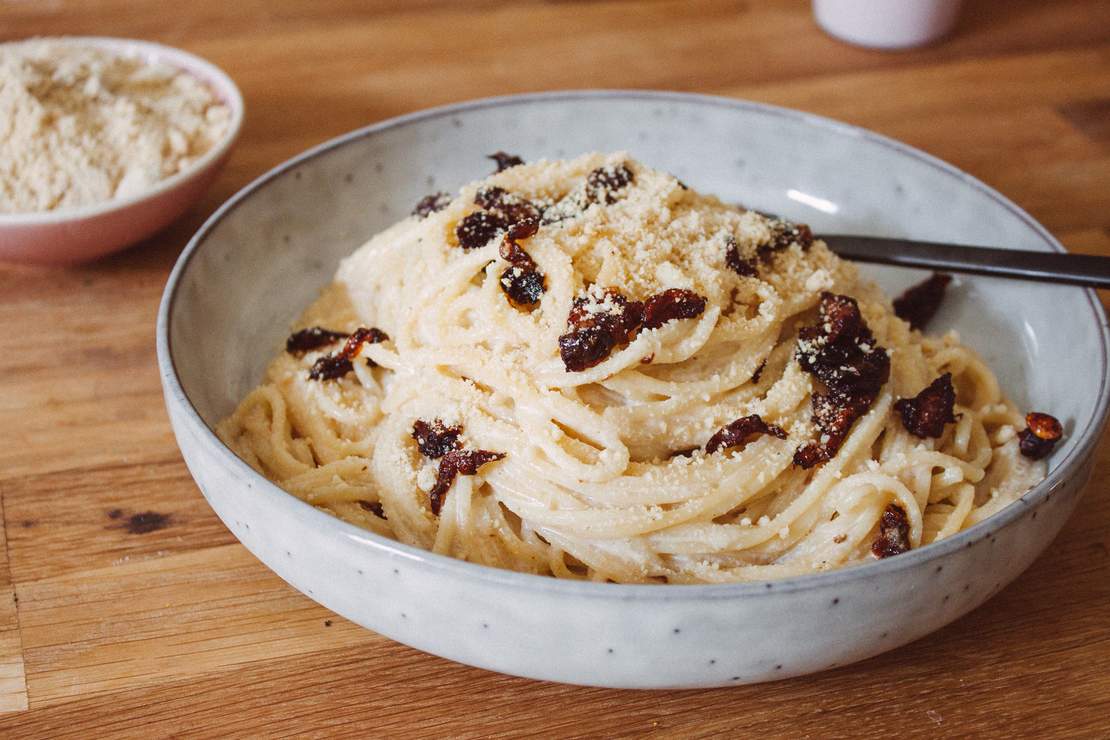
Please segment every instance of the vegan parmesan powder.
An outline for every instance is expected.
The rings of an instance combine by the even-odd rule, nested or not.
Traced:
[[[229,129],[231,112],[200,79],[173,67],[115,53],[75,41],[36,39],[0,45],[0,213],[29,213],[84,206],[138,194],[160,181],[186,169],[219,142]]]

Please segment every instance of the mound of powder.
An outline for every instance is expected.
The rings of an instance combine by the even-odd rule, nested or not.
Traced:
[[[0,45],[0,213],[40,212],[87,205],[136,194],[185,169],[219,142],[229,128],[231,112],[202,81],[174,67],[116,54],[77,42],[54,39],[37,39]]]

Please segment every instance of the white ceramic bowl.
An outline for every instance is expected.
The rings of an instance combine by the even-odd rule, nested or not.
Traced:
[[[215,178],[226,161],[241,129],[244,113],[243,99],[235,83],[220,69],[201,58],[181,50],[151,42],[109,37],[61,37],[64,42],[98,47],[122,56],[135,57],[176,67],[206,82],[231,112],[229,127],[222,140],[185,170],[158,182],[148,189],[135,195],[86,206],[43,212],[9,214],[0,212],[0,261],[60,265],[88,261],[120,250],[153,234],[173,221],[200,198]]]
[[[1060,251],[1060,245],[1024,212],[979,181],[923,153],[869,132],[807,114],[722,98],[651,92],[569,92],[484,100],[395,118],[328,142],[272,170],[227,202],[192,239],[168,281],[157,326],[158,352],[168,411],[186,462],[213,509],[249,550],[293,586],[343,616],[401,642],[464,663],[527,677],[613,687],[695,687],[759,681],[803,674],[862,659],[921,637],[981,604],[1025,569],[1061,529],[1086,482],[1108,405],[1108,333],[1105,315],[1091,291],[984,278],[960,279],[935,323],[955,326],[986,358],[1021,407],[1049,411],[1064,420],[1067,437],[1051,458],[1049,478],[1006,510],[958,535],[897,557],[825,574],[743,585],[640,586],[571,582],[492,569],[435,555],[363,531],[306,505],[259,476],[220,442],[211,430],[255,384],[286,336],[290,322],[331,278],[337,262],[371,235],[403,216],[428,191],[453,188],[492,169],[484,155],[502,148],[530,159],[621,148],[707,192],[813,224],[814,228]],[[870,271],[893,291],[921,278],[922,274],[890,269]]]

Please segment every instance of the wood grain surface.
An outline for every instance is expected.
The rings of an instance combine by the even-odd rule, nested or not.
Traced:
[[[291,589],[244,550],[207,507],[182,462],[165,416],[155,363],[154,325],[158,299],[173,261],[202,220],[247,181],[309,146],[361,125],[428,106],[492,94],[586,87],[666,88],[754,99],[825,114],[902,139],[973,173],[1017,201],[1077,252],[1110,253],[1110,4],[1103,0],[969,0],[955,36],[932,48],[890,54],[848,47],[821,34],[803,0],[544,2],[198,0],[173,4],[148,0],[0,1],[0,41],[53,33],[140,37],[182,47],[221,65],[242,87],[248,110],[241,142],[222,176],[198,207],[164,233],[121,255],[69,270],[0,266],[0,735],[17,737],[340,735],[365,736],[788,736],[1109,736],[1110,721],[1110,438],[1101,443],[1096,471],[1078,513],[1043,557],[992,601],[945,629],[893,653],[823,674],[764,685],[705,691],[637,692],[575,688],[496,675],[431,657],[354,626]]]

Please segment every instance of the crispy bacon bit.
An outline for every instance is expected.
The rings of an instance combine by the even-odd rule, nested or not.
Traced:
[[[498,151],[490,155],[487,155],[487,158],[494,160],[496,164],[495,174],[515,166],[523,165],[524,161],[521,157],[501,151]]]
[[[537,233],[539,226],[538,219],[528,219],[511,225],[507,231],[500,246],[499,253],[502,258],[514,265],[534,267],[534,260],[517,244],[518,240],[529,238]]]
[[[546,288],[544,275],[538,269],[533,259],[518,245],[517,240],[531,237],[538,231],[539,221],[533,217],[511,225],[503,239],[500,249],[500,256],[512,265],[501,273],[500,286],[513,304],[522,307],[532,306],[539,301]]]
[[[350,359],[339,354],[333,354],[318,358],[309,370],[309,378],[313,380],[333,380],[344,376],[353,370],[353,364]]]
[[[293,334],[286,341],[286,351],[291,354],[301,354],[333,343],[348,337],[346,333],[331,331],[318,326],[301,329]]]
[[[512,265],[502,272],[499,284],[513,305],[524,308],[534,306],[539,300],[546,288],[544,275],[537,268],[534,261],[516,242],[535,235],[539,228],[542,212],[536,205],[497,186],[481,188],[475,195],[475,203],[485,209],[471,214],[462,220],[455,230],[460,246],[467,249],[483,247],[500,234],[504,234],[499,254]]]
[[[793,463],[798,466],[804,469],[808,469],[831,459],[833,454],[826,445],[823,445],[818,442],[810,442],[797,448],[793,457]]]
[[[878,558],[885,558],[901,554],[911,549],[910,538],[910,526],[906,513],[902,507],[889,503],[879,521],[879,533],[872,545],[872,553]]]
[[[725,260],[728,267],[739,276],[746,277],[758,277],[757,260],[750,258],[741,257],[736,240],[733,236],[729,235],[726,239],[726,255]]]
[[[912,434],[920,438],[932,437],[937,438],[942,436],[945,424],[955,422],[954,407],[956,396],[950,373],[944,373],[912,399],[899,399],[894,404],[894,410],[900,414],[904,427]]]
[[[625,164],[620,164],[597,168],[589,173],[586,180],[585,192],[587,203],[613,204],[620,199],[619,192],[634,181],[634,175]]]
[[[597,365],[609,356],[614,348],[628,343],[633,339],[643,320],[644,304],[637,301],[630,301],[615,288],[607,288],[601,301],[593,301],[590,296],[581,296],[575,299],[568,317],[568,331],[559,337],[560,354],[567,371],[578,372]]]
[[[1027,428],[1018,433],[1020,451],[1024,456],[1036,460],[1042,459],[1051,453],[1056,443],[1062,438],[1063,432],[1061,423],[1053,416],[1039,412],[1030,412],[1026,417]]]
[[[804,251],[812,245],[814,235],[807,224],[797,224],[776,218],[771,223],[771,236],[769,241],[757,247],[756,253],[760,261],[764,263],[770,262],[775,253],[785,250],[792,244],[796,242]]]
[[[446,426],[442,420],[436,418],[430,423],[419,419],[414,422],[412,436],[417,442],[421,453],[428,458],[435,459],[441,458],[450,451],[457,449],[461,446],[458,439],[462,432],[462,426]]]
[[[795,242],[803,249],[807,249],[811,246],[814,239],[811,229],[808,225],[799,223],[797,224],[780,219],[777,219],[772,226],[773,236],[773,247],[777,250],[785,249]]]
[[[780,439],[786,439],[786,432],[777,425],[768,424],[758,415],[750,415],[736,420],[725,426],[710,437],[705,447],[707,453],[712,454],[722,449],[737,448],[739,452],[756,437],[765,434],[769,434]]]
[[[863,319],[856,301],[850,297],[826,292],[821,295],[818,324],[800,330],[796,356],[802,368],[826,384],[830,390],[855,394],[876,393],[889,377],[889,357],[884,349],[878,346]]]
[[[844,393],[831,392],[826,394],[815,393],[811,400],[814,424],[822,434],[819,440],[805,444],[797,449],[794,456],[794,464],[807,469],[831,459],[839,449],[854,422],[866,413],[874,399],[874,395],[859,397]]]
[[[1026,417],[1027,425],[1031,432],[1040,439],[1048,441],[1057,441],[1062,437],[1063,431],[1061,423],[1053,416],[1040,412],[1030,412]]]
[[[569,332],[559,337],[560,355],[567,372],[580,372],[597,365],[606,359],[620,342],[615,334],[603,326],[593,326]]]
[[[756,369],[751,378],[750,383],[757,384],[760,380],[761,376],[766,366],[766,359],[760,363],[760,364]]]
[[[449,205],[452,199],[449,193],[442,192],[438,192],[426,196],[419,201],[413,209],[412,214],[421,218],[425,218],[434,213],[444,209]]]
[[[695,318],[704,312],[706,305],[706,299],[692,291],[684,289],[669,289],[650,297],[644,302],[643,319],[643,326],[648,329],[658,328],[673,320]]]
[[[560,353],[567,371],[582,371],[598,364],[608,357],[615,348],[632,341],[641,328],[655,329],[672,320],[694,318],[705,311],[706,299],[692,291],[681,289],[670,289],[649,297],[646,302],[630,301],[615,288],[607,288],[600,299],[584,296],[577,297],[568,316],[568,332],[559,337]]]
[[[480,189],[475,193],[474,203],[482,208],[489,210],[499,210],[503,199],[509,197],[509,193],[504,188],[497,186],[489,186]]]
[[[526,199],[511,193],[498,186],[488,186],[478,191],[475,196],[475,204],[498,215],[509,225],[531,220],[538,222],[542,214],[537,206]]]
[[[479,468],[488,463],[505,458],[505,454],[483,450],[470,450],[458,449],[445,453],[440,463],[435,484],[429,493],[430,505],[433,514],[439,515],[445,497],[457,475],[475,475]]]
[[[372,513],[379,518],[386,520],[387,518],[382,505],[380,502],[371,502],[363,500],[356,501],[360,507],[364,510]]]
[[[509,224],[503,217],[494,213],[485,211],[476,211],[463,218],[456,227],[455,233],[460,246],[465,250],[481,248],[487,244],[508,228]]]
[[[870,330],[865,324],[856,301],[850,297],[824,292],[821,297],[817,324],[800,330],[796,357],[801,367],[826,385],[827,393],[813,393],[811,401],[815,425],[822,434],[819,440],[800,447],[795,454],[794,463],[806,469],[832,458],[846,437],[853,423],[868,411],[889,377],[890,359],[885,350],[877,345]]]
[[[896,315],[909,323],[912,329],[923,330],[936,313],[944,296],[947,287],[952,279],[952,275],[941,273],[935,273],[924,281],[909,288],[904,293],[892,302]]]
[[[364,343],[378,343],[389,340],[388,335],[376,328],[359,327],[348,337],[344,346],[339,352],[319,358],[313,365],[309,373],[309,378],[313,380],[329,380],[341,377],[354,370],[352,360],[358,353]],[[372,361],[368,359],[368,364],[372,367],[377,365]]]
[[[529,308],[538,303],[546,289],[545,276],[537,270],[524,268],[516,266],[510,266],[503,271],[500,278],[500,286],[512,304],[522,308]]]
[[[347,357],[352,358],[356,356],[364,343],[374,344],[389,340],[388,334],[374,327],[369,328],[361,327],[354,331],[349,337],[342,351]],[[371,360],[370,362],[371,366],[375,365]]]

